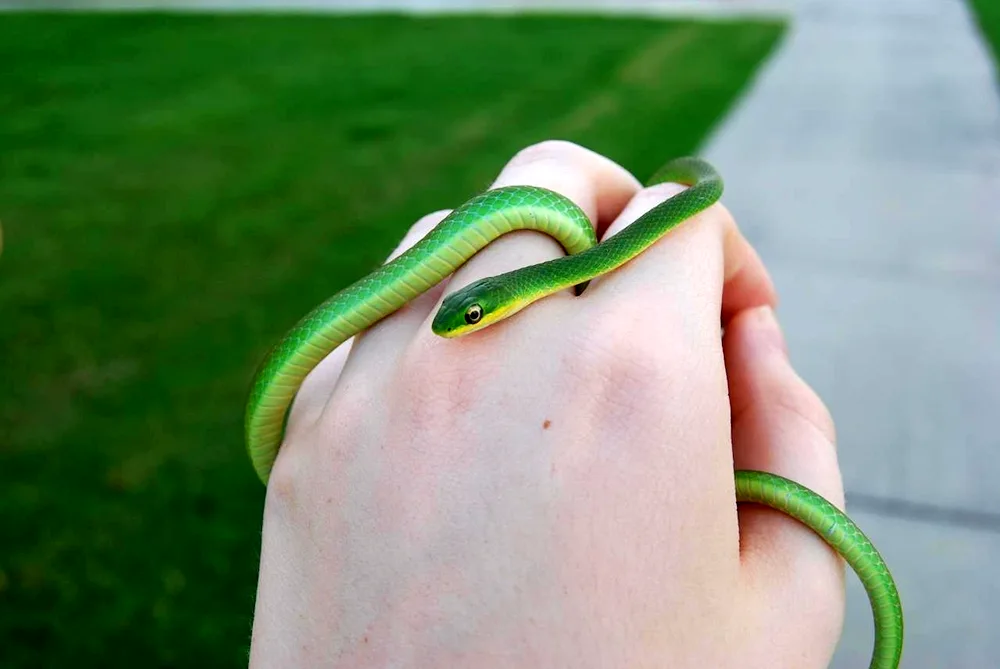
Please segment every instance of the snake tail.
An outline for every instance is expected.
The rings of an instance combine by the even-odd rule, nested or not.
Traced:
[[[868,596],[875,620],[874,649],[869,669],[886,669],[898,667],[902,656],[903,640],[903,617],[901,601],[892,576],[883,558],[864,532],[843,512],[823,497],[798,483],[775,474],[752,470],[736,470],[736,497],[738,502],[762,504],[782,512],[804,524],[841,555],[858,576]]]

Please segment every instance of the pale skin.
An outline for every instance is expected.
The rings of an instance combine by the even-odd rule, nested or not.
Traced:
[[[632,262],[592,283],[581,298],[562,292],[480,332],[449,341],[431,333],[430,323],[443,295],[485,276],[559,256],[561,247],[542,233],[516,232],[491,244],[445,283],[333,353],[309,376],[296,399],[267,490],[250,667],[790,667],[827,667],[840,635],[844,609],[844,567],[837,555],[809,530],[774,510],[735,505],[733,469],[761,469],[792,478],[844,508],[833,423],[824,404],[791,366],[774,310],[778,298],[765,267],[721,203],[676,229]],[[611,235],[681,187],[668,184],[646,189],[620,165],[573,143],[550,141],[521,150],[501,171],[493,186],[524,184],[549,188],[572,198],[596,224],[599,239]],[[414,243],[448,213],[440,210],[416,222],[392,257]]]

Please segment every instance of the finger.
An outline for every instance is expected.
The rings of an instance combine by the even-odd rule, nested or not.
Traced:
[[[365,332],[345,342],[322,360],[305,378],[292,406],[287,429],[290,433],[301,425],[310,425],[320,416],[339,379],[348,365],[353,367],[360,364],[365,367],[367,373],[375,374],[390,367],[406,341],[425,319],[444,289],[444,281],[370,328]],[[411,227],[401,242],[387,259],[387,264],[418,242],[449,214],[451,210],[441,210],[422,217]]]
[[[662,319],[676,322],[679,313],[691,317],[698,314],[716,323],[719,318],[725,324],[733,314],[750,307],[776,304],[777,297],[771,278],[756,252],[739,231],[729,211],[719,202],[704,211],[683,222],[622,267],[592,282],[591,295],[607,294],[610,300],[623,293],[636,296],[629,302],[647,313],[660,314]],[[680,184],[664,183],[643,189],[629,203],[608,229],[603,239],[607,240],[622,231],[651,209],[685,189]]]
[[[444,291],[449,280],[447,278],[356,337],[356,342],[347,364],[348,367],[363,366],[367,375],[394,367],[397,356],[401,354],[406,344],[425,321]],[[409,231],[402,242],[386,261],[392,261],[430,233],[452,210],[441,210],[422,217]]]
[[[611,220],[640,188],[640,182],[626,170],[607,158],[570,142],[552,140],[531,146],[519,152],[503,169],[490,188],[517,185],[528,185],[546,188],[566,196],[582,209],[593,224]],[[449,290],[459,288],[481,278],[558,257],[565,253],[558,242],[544,233],[532,231],[519,231],[506,234],[481,251],[455,273]]]
[[[656,397],[657,419],[669,430],[687,425],[722,426],[721,437],[700,442],[698,448],[674,454],[674,473],[684,494],[717,511],[733,502],[732,452],[729,427],[730,409],[725,393],[726,373],[720,335],[723,305],[727,312],[758,304],[772,304],[776,299],[773,285],[762,263],[739,233],[726,208],[716,204],[657,241],[630,262],[591,282],[585,293],[574,330],[582,334],[583,344],[596,347],[595,357],[613,341],[612,359],[637,361],[612,386],[627,388],[629,378],[639,375],[643,389],[618,402],[614,406],[633,406],[637,397]],[[610,226],[603,239],[608,240],[653,207],[682,189],[676,185],[658,185],[639,192]],[[735,540],[729,548],[734,561],[739,555]],[[737,517],[726,518],[731,530],[736,530]],[[670,402],[675,397],[686,401]]]
[[[762,470],[790,478],[815,491],[840,508],[844,507],[844,493],[836,454],[834,422],[822,401],[791,367],[781,331],[770,307],[742,311],[731,320],[724,337],[724,352],[728,374],[732,415],[733,453],[735,468]],[[772,618],[777,615],[776,625],[802,624],[804,617],[819,634],[830,635],[840,627],[843,604],[843,568],[835,552],[808,528],[782,513],[757,505],[740,505],[739,514],[742,559],[748,576]]]

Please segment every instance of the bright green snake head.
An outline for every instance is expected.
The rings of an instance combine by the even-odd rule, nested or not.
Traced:
[[[481,329],[512,315],[528,304],[530,300],[520,299],[508,284],[497,281],[497,277],[487,277],[471,284],[445,298],[432,323],[432,329],[435,334],[448,338],[458,337]]]

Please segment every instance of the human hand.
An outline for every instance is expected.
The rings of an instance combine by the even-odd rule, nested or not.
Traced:
[[[482,331],[452,341],[435,336],[428,326],[444,294],[487,276],[562,255],[559,245],[540,232],[512,232],[478,254],[447,281],[332,354],[307,378],[295,402],[267,492],[251,666],[577,667],[826,667],[839,637],[844,601],[842,564],[834,552],[807,528],[771,509],[735,505],[733,468],[767,470],[797,480],[844,508],[832,422],[823,404],[790,366],[772,308],[777,300],[766,270],[721,204],[684,223],[627,265],[591,282],[583,295],[556,294]],[[548,141],[518,153],[493,185],[531,184],[556,190],[576,202],[597,225],[599,238],[613,234],[681,187],[666,184],[643,190],[635,178],[609,160],[570,143]],[[393,257],[417,241],[447,214],[430,214],[415,225]]]

